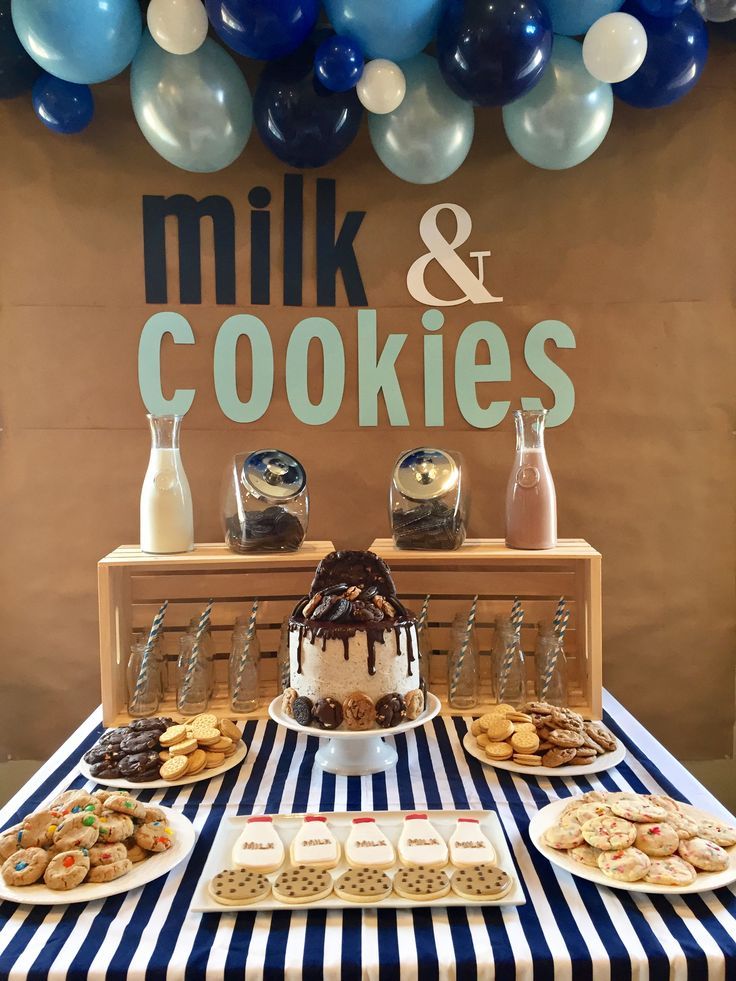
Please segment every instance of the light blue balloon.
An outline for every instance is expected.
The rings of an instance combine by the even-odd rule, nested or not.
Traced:
[[[426,54],[420,54],[401,65],[406,81],[406,94],[400,106],[390,114],[371,114],[369,118],[369,133],[374,149],[385,166],[403,180],[418,184],[431,184],[444,180],[457,170],[465,160],[473,140],[474,128],[474,115],[472,106],[460,98],[448,88],[442,77],[436,59]]]
[[[421,52],[435,35],[443,3],[441,0],[354,0],[324,0],[324,4],[332,26],[338,34],[347,36],[358,42],[366,57],[373,58],[380,57],[395,61],[408,59]]]
[[[197,51],[186,55],[171,54],[160,48],[147,31],[131,68],[131,98],[137,122],[146,139],[159,154],[177,167],[194,172],[215,172],[229,165],[239,156],[246,144],[252,127],[252,98],[242,72],[230,55],[209,37]]]
[[[599,147],[608,132],[613,113],[613,96],[611,86],[592,78],[582,60],[582,44],[570,38],[555,36],[551,59],[539,83],[525,95],[503,108],[503,120],[506,133],[514,149],[527,161],[541,168],[553,170],[567,169],[584,161]]]
[[[544,0],[544,4],[551,18],[554,34],[573,36],[585,34],[592,24],[601,17],[612,12],[618,11],[622,7],[624,0]]]
[[[12,0],[12,18],[16,33],[29,55],[49,73],[64,80],[80,84],[96,84],[119,74],[132,61],[141,39],[142,23],[138,0]]]

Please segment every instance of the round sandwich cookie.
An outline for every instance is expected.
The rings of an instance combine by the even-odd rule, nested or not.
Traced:
[[[179,755],[171,757],[164,762],[160,769],[160,777],[167,781],[174,781],[180,779],[186,775],[190,761],[186,755]]]
[[[36,882],[43,876],[49,861],[49,854],[43,849],[36,846],[17,850],[3,863],[1,873],[6,884],[10,886],[23,886],[30,885]]]
[[[179,755],[188,755],[198,750],[199,746],[198,742],[195,736],[187,736],[186,738],[172,745],[169,749],[170,756],[173,757]]]
[[[134,836],[136,843],[145,850],[153,852],[160,852],[168,850],[173,844],[174,831],[163,822],[155,821],[137,827]]]
[[[134,824],[131,818],[118,812],[105,810],[100,817],[98,827],[100,844],[107,844],[121,842],[133,835],[134,831]]]
[[[272,887],[274,897],[282,902],[295,905],[314,902],[329,896],[333,888],[333,881],[329,872],[324,869],[311,866],[300,865],[282,872],[278,877]]]
[[[269,881],[263,874],[241,870],[225,870],[215,875],[209,884],[208,891],[215,901],[225,906],[239,906],[251,904],[267,897],[271,891],[271,885]]]
[[[407,899],[421,901],[430,901],[441,898],[449,893],[451,885],[448,876],[440,869],[423,866],[414,866],[410,867],[400,867],[393,878],[393,888],[397,895]]]
[[[636,829],[635,825],[621,818],[604,816],[599,818],[593,818],[581,825],[581,832],[584,839],[587,843],[604,851],[614,851],[627,848],[633,844],[636,838]]]
[[[506,740],[514,734],[514,724],[504,716],[499,714],[492,714],[485,726],[484,730],[490,741],[499,742]]]
[[[49,888],[59,891],[65,891],[76,887],[85,879],[90,870],[90,860],[86,849],[75,849],[61,852],[50,859],[44,874],[44,882]]]
[[[499,761],[510,759],[514,754],[513,748],[509,743],[501,741],[490,741],[489,739],[484,748],[485,754],[489,759]]]
[[[696,869],[688,862],[677,856],[668,856],[670,857],[651,860],[650,867],[645,877],[645,881],[653,884],[684,887],[695,881],[697,874]]]
[[[125,814],[136,820],[144,820],[146,816],[146,805],[133,798],[128,795],[114,794],[105,799],[105,808],[119,813]]]
[[[87,881],[96,883],[109,882],[119,878],[129,872],[133,867],[133,862],[126,857],[116,862],[109,863],[92,866],[87,877]]]
[[[678,854],[697,869],[708,872],[717,872],[725,870],[728,866],[730,861],[728,853],[720,846],[706,839],[699,837],[694,837],[688,840],[679,841]]]
[[[128,858],[127,849],[125,844],[121,842],[102,845],[94,845],[88,849],[91,867],[114,864]]]
[[[377,902],[390,895],[392,888],[391,880],[384,872],[377,868],[361,867],[350,867],[335,881],[334,890],[336,895],[345,900],[357,903]]]
[[[567,850],[582,845],[584,842],[581,826],[574,822],[563,825],[558,825],[548,828],[543,835],[543,839],[544,843],[557,850]]]
[[[648,856],[637,848],[630,847],[619,850],[603,851],[598,858],[598,868],[611,878],[621,881],[630,882],[637,881],[645,877],[651,866],[651,861]]]
[[[191,776],[196,774],[205,769],[207,762],[207,752],[203,749],[198,748],[186,757],[188,760],[186,776]]]
[[[228,719],[224,718],[219,720],[218,727],[223,737],[226,737],[230,739],[235,743],[239,742],[241,738],[241,732],[236,723]]]
[[[513,878],[504,871],[490,864],[480,864],[469,868],[458,870],[453,876],[451,882],[452,891],[462,898],[469,900],[493,900],[501,898],[510,890],[513,884]]]
[[[677,851],[680,839],[676,830],[667,822],[655,822],[653,823],[640,823],[636,825],[636,837],[634,845],[650,857],[660,858],[672,855]]]
[[[219,741],[223,737],[218,729],[213,726],[211,727],[201,727],[194,730],[193,734],[201,747],[210,747]]]
[[[170,747],[182,741],[187,738],[187,727],[183,725],[175,725],[168,729],[160,735],[159,740],[160,745],[164,747]]]
[[[225,754],[221,752],[210,751],[206,751],[205,756],[206,757],[205,764],[205,769],[213,769],[222,765],[225,760]]]
[[[614,799],[610,804],[613,814],[626,820],[634,822],[656,822],[666,820],[668,815],[665,809],[653,803],[648,799],[642,796],[635,799]]]

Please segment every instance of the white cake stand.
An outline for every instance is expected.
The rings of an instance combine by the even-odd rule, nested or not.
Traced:
[[[383,737],[395,735],[423,725],[433,719],[439,712],[441,705],[439,698],[428,691],[426,708],[417,719],[405,721],[395,727],[362,731],[336,730],[322,736],[323,730],[302,726],[281,710],[282,697],[278,696],[269,704],[269,715],[277,723],[295,731],[318,736],[326,740],[315,755],[315,763],[327,772],[342,775],[366,775],[386,771],[396,765],[398,755],[394,747],[385,742]]]

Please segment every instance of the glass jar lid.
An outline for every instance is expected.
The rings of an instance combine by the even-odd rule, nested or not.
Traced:
[[[398,490],[408,499],[425,501],[437,498],[451,490],[457,485],[459,474],[458,466],[453,458],[444,451],[434,448],[420,447],[404,453],[395,464],[393,479]]]
[[[283,451],[275,449],[268,449],[253,452],[245,459],[242,469],[242,478],[250,492],[258,497],[282,501],[289,499],[299,494],[305,486],[306,480],[305,472],[298,460]]]

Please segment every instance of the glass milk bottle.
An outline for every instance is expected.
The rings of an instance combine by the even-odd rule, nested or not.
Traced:
[[[152,439],[151,455],[141,491],[140,504],[140,541],[142,551],[155,554],[179,553],[193,550],[194,543],[192,498],[188,481],[181,460],[179,448],[179,435],[182,417],[173,415],[156,416],[148,415]]]
[[[516,431],[516,454],[507,487],[506,506],[506,545],[511,548],[526,549],[545,549],[554,547],[557,542],[557,524],[555,487],[546,456],[544,444],[544,428],[546,409],[536,410],[518,410],[514,412]]]

